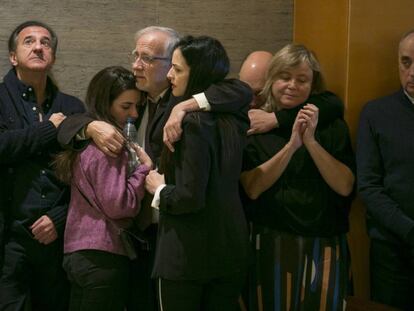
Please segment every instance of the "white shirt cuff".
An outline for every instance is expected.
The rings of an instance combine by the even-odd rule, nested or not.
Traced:
[[[210,111],[211,109],[211,107],[204,93],[200,93],[193,95],[194,100],[195,99],[201,110],[206,111]]]
[[[157,187],[156,191],[155,191],[153,199],[151,203],[151,206],[156,209],[159,209],[160,201],[160,193],[162,190],[166,185],[167,184],[161,184],[161,185]]]

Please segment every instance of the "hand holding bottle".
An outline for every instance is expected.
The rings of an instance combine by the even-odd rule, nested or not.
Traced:
[[[144,149],[137,144],[135,143],[131,143],[130,145],[134,150],[141,164],[143,164],[147,166],[151,169],[153,165],[153,163],[151,159]]]
[[[140,161],[136,151],[134,147],[136,139],[137,132],[136,128],[134,124],[134,119],[129,117],[123,129],[123,133],[126,139],[126,147],[128,151],[128,171],[129,175],[136,170],[135,169],[140,165]]]

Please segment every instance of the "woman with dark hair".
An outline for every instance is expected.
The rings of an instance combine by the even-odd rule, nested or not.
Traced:
[[[128,227],[140,208],[140,202],[144,195],[144,180],[152,165],[151,160],[142,148],[132,145],[141,163],[129,174],[127,149],[125,148],[119,157],[113,158],[106,155],[92,141],[82,152],[68,151],[60,155],[55,162],[58,176],[71,185],[71,196],[64,237],[64,266],[71,284],[70,310],[100,310],[120,311],[124,310],[128,293],[130,272],[130,263],[119,234],[120,228]],[[121,131],[128,118],[137,118],[136,107],[140,100],[141,96],[135,85],[135,79],[132,73],[123,67],[107,67],[96,74],[90,82],[85,100],[87,108],[93,119],[109,122]]]
[[[284,110],[297,116],[292,129],[275,129],[265,134],[250,136],[244,154],[244,164],[241,182],[247,194],[252,200],[249,205],[253,224],[253,233],[256,252],[256,275],[251,293],[255,293],[250,310],[344,310],[344,301],[348,294],[350,270],[346,236],[348,229],[348,216],[355,180],[354,173],[355,167],[348,129],[343,119],[339,118],[320,126],[318,124],[318,108],[311,104],[306,104],[310,95],[324,91],[324,85],[319,63],[314,54],[302,45],[292,44],[286,46],[274,55],[270,63],[263,92],[266,102],[262,109],[266,111],[279,111]]]
[[[165,146],[161,158],[160,171],[164,175],[152,170],[145,181],[148,192],[155,193],[153,205],[160,210],[158,239],[153,274],[157,280],[159,301],[161,310],[236,310],[237,301],[245,274],[247,262],[248,238],[247,227],[238,192],[238,182],[242,164],[241,159],[248,124],[247,111],[245,118],[240,119],[228,114],[201,112],[190,113],[185,116],[183,123],[183,135],[180,141],[175,144],[175,152],[171,153]],[[175,47],[172,59],[172,66],[167,76],[171,83],[173,96],[185,99],[208,88],[211,84],[223,80],[229,71],[229,59],[221,43],[215,39],[206,36],[198,37],[187,36],[180,40]]]

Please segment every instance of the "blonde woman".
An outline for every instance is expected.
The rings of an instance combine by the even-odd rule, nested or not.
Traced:
[[[297,116],[291,129],[275,129],[265,134],[251,136],[245,151],[243,172],[241,176],[241,182],[248,196],[252,200],[248,203],[251,213],[256,249],[256,271],[254,292],[258,294],[253,304],[266,310],[342,310],[343,301],[347,294],[349,278],[349,268],[347,244],[345,235],[348,229],[348,213],[354,186],[354,157],[351,147],[348,129],[343,119],[339,118],[318,127],[318,107],[306,103],[309,96],[325,91],[319,63],[313,53],[301,45],[289,44],[275,54],[271,61],[263,94],[266,99],[263,109],[267,112],[285,110]]]

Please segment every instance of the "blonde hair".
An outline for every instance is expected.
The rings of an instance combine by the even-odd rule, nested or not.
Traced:
[[[273,97],[272,90],[273,83],[277,80],[282,72],[293,68],[303,63],[307,63],[312,71],[313,72],[313,76],[311,88],[311,94],[315,94],[323,92],[325,89],[325,85],[319,62],[314,53],[301,44],[288,44],[280,50],[272,57],[266,76],[266,81],[263,89],[261,93],[266,101],[262,108],[264,110],[268,112],[276,111],[278,108],[278,104]]]

